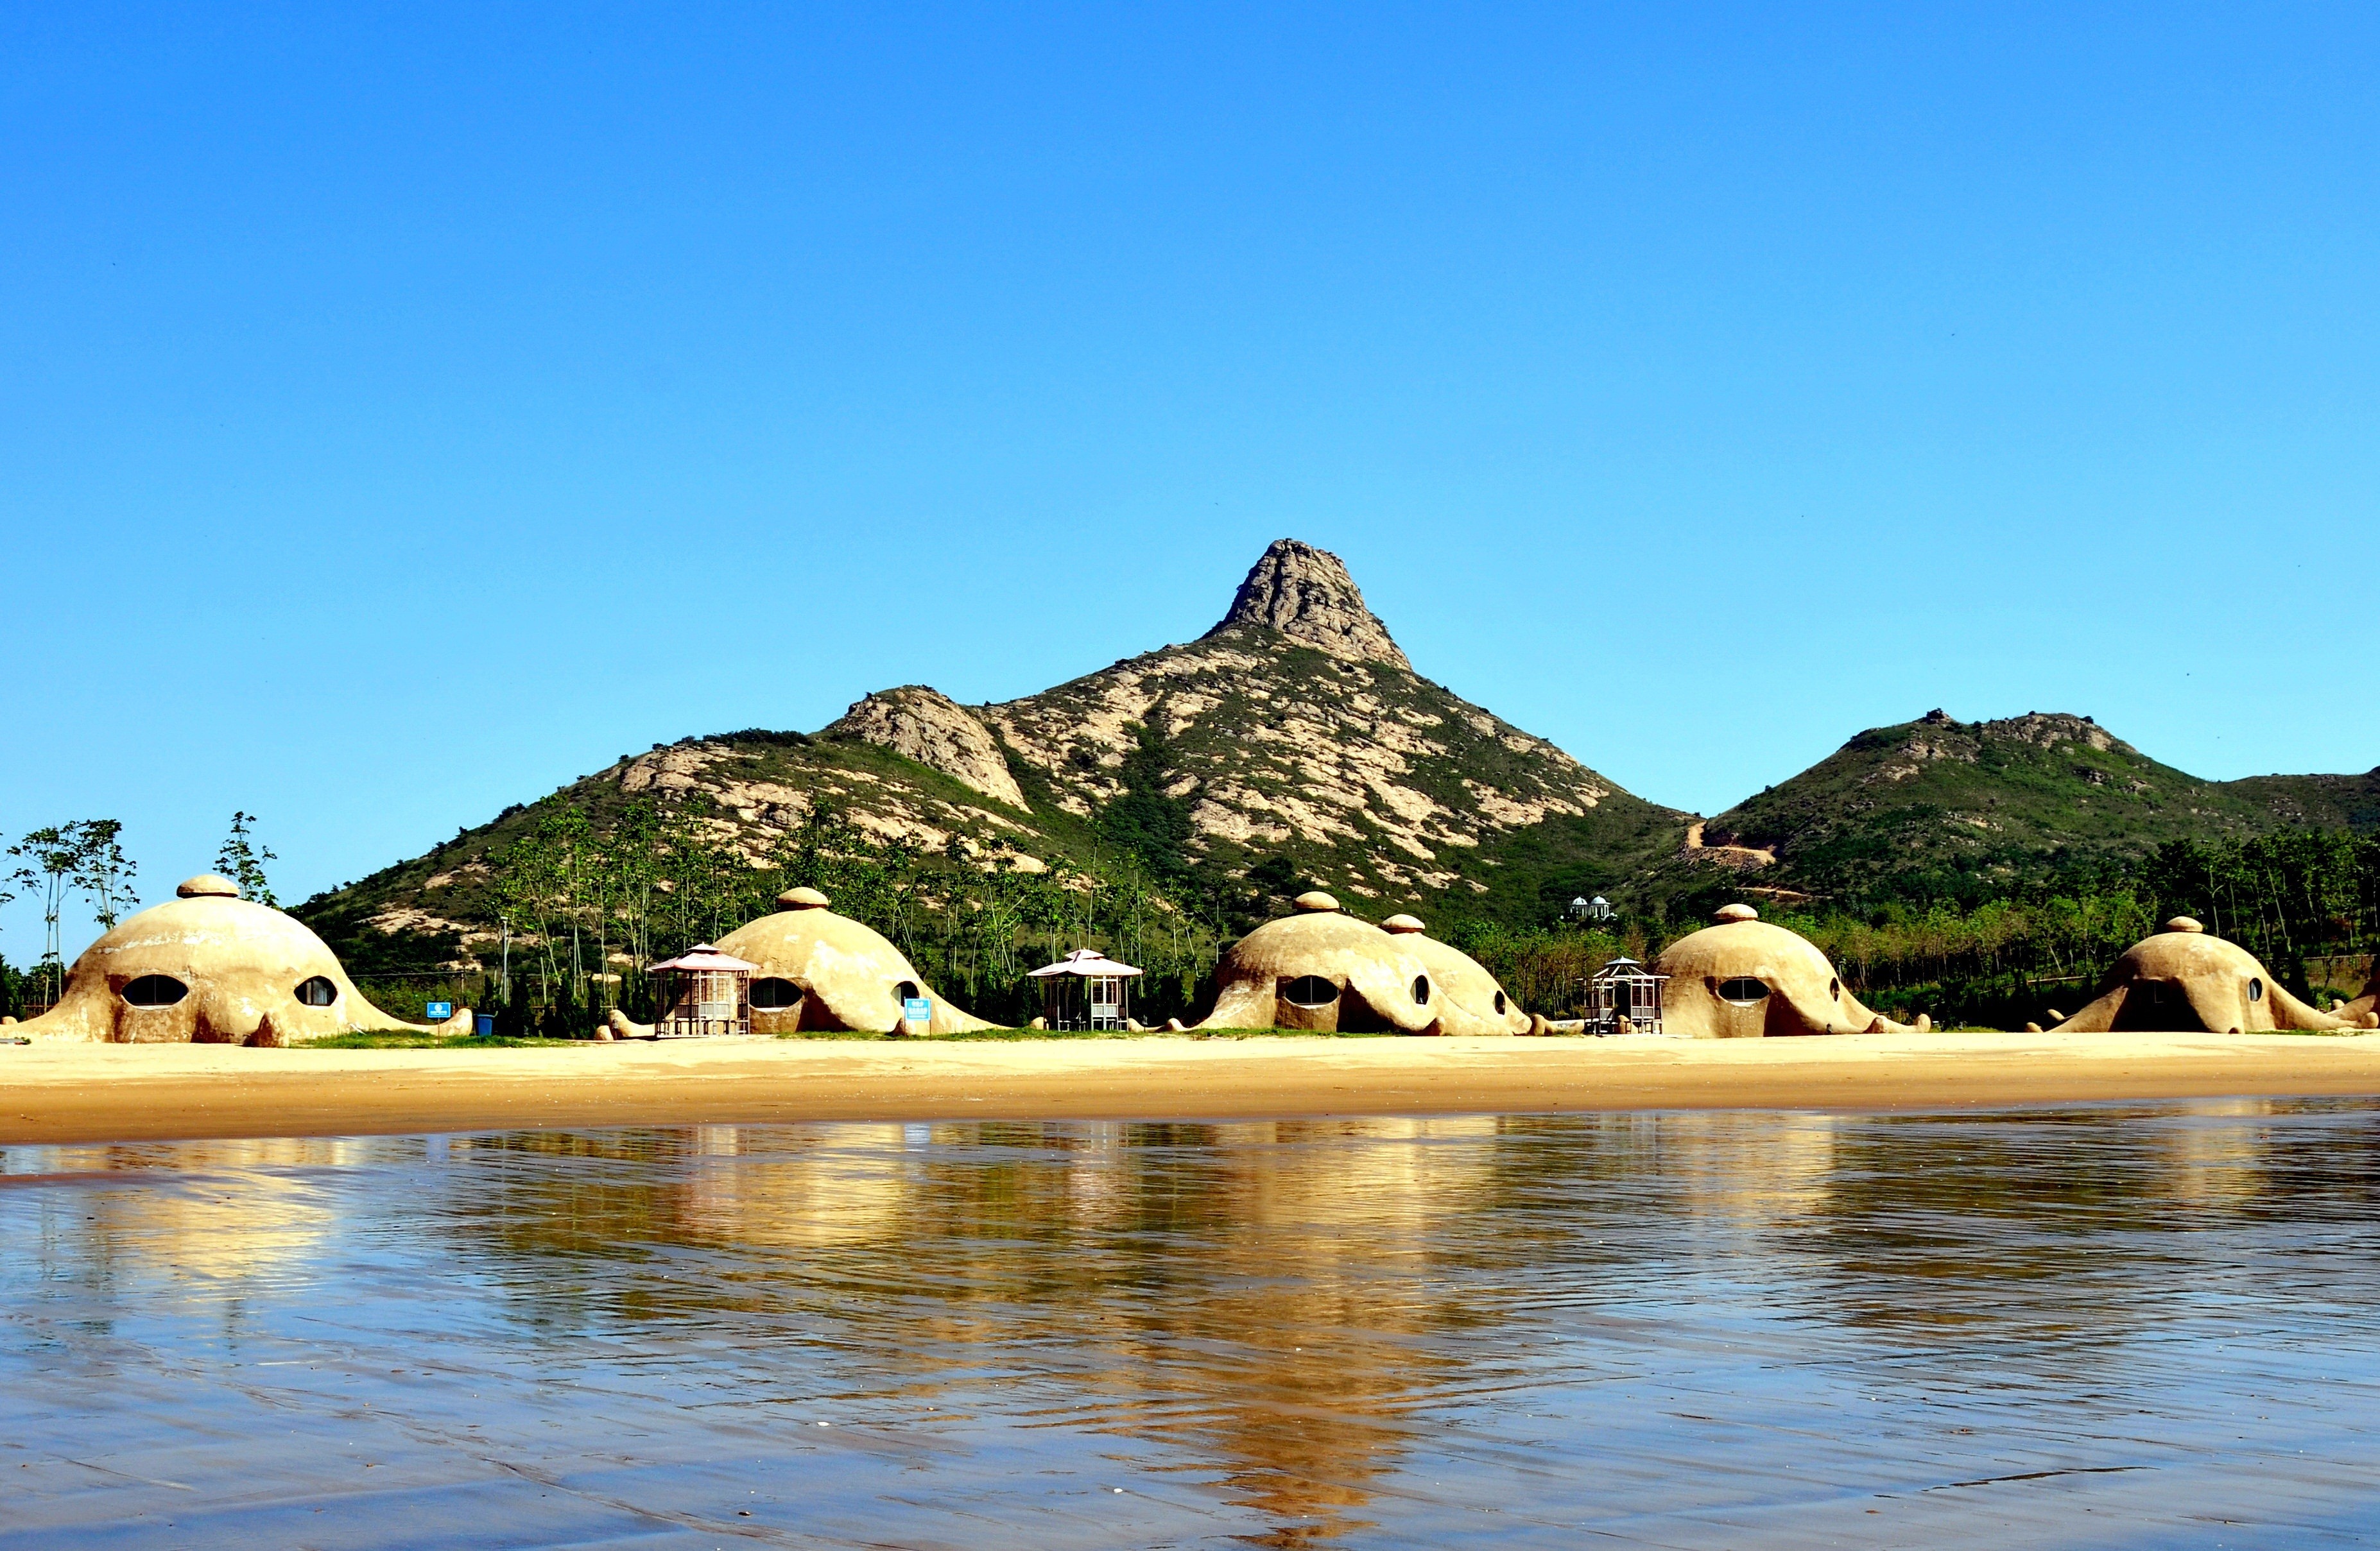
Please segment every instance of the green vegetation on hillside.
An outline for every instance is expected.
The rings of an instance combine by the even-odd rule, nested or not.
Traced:
[[[1700,868],[1706,894],[1748,885],[1779,899],[1813,899],[1854,911],[1889,903],[1975,905],[2053,891],[2089,891],[2120,887],[2144,858],[2173,841],[2216,845],[2278,828],[2273,810],[2250,797],[2152,760],[2082,718],[2041,714],[1993,722],[1961,723],[1936,714],[1923,721],[1862,733],[1828,759],[1708,821],[1705,842],[1771,850],[1776,861],[1726,880]],[[1688,893],[1691,866],[1670,869]]]
[[[2363,835],[2380,833],[2380,768],[2360,775],[2277,775],[2249,778],[2222,783],[2223,789],[2266,810],[2282,824],[2313,829],[2342,830]]]
[[[796,886],[822,890],[838,911],[888,936],[943,995],[995,1022],[1022,1022],[1039,1012],[1038,989],[1024,973],[1077,945],[1100,945],[1148,971],[1135,985],[1135,1006],[1148,1021],[1188,1012],[1223,939],[1218,931],[1158,895],[1135,854],[1101,856],[1102,870],[1026,870],[1003,840],[980,852],[954,843],[939,854],[877,835],[820,806],[758,858],[721,837],[725,829],[701,802],[662,805],[637,798],[616,807],[600,830],[587,809],[552,799],[513,818],[504,845],[472,854],[469,901],[485,923],[469,947],[479,964],[476,997],[449,971],[436,982],[449,997],[496,1012],[502,1034],[583,1036],[615,1006],[642,1022],[654,1014],[645,967],[698,940],[712,940],[775,909],[776,895]],[[367,990],[381,1005],[411,1016],[420,997],[383,973]]]
[[[1378,900],[1433,920],[1476,917],[1521,923],[1538,919],[1551,901],[1624,888],[1675,847],[1686,816],[1628,794],[1430,681],[1404,670],[1345,660],[1255,626],[1228,626],[1208,634],[1201,648],[1232,652],[1234,661],[1213,661],[1169,647],[1032,697],[1037,716],[1089,724],[1108,703],[1113,674],[1133,674],[1149,697],[1115,767],[1101,768],[1087,749],[1074,751],[1082,775],[1103,769],[1124,789],[1097,808],[1093,834],[1141,857],[1150,878],[1182,894],[1199,915],[1244,930],[1281,906],[1285,878],[1328,889],[1350,903]],[[1196,799],[1222,791],[1263,814],[1319,813],[1320,821],[1286,838],[1196,830],[1191,817]],[[1389,782],[1461,819],[1461,842],[1419,844],[1366,782]],[[1036,768],[1012,756],[1011,765],[1041,821],[1058,789]],[[1505,802],[1548,808],[1541,823],[1486,822],[1483,811]],[[1160,733],[1185,703],[1178,731]]]
[[[985,714],[1026,806],[1021,810],[890,749],[852,736],[748,731],[657,747],[300,910],[394,1012],[457,985],[488,974],[507,1033],[582,1031],[613,1004],[647,1013],[641,965],[766,913],[780,889],[807,882],[895,941],[940,992],[988,1018],[1013,1023],[1038,1010],[1023,971],[1074,946],[1096,946],[1148,968],[1135,1007],[1148,1021],[1197,1012],[1220,948],[1318,885],[1359,915],[1412,912],[1492,968],[1524,1006],[1559,1017],[1577,1011],[1585,976],[1616,951],[1645,959],[1729,902],[1746,898],[1838,952],[1852,981],[1880,1009],[1991,1022],[2063,1000],[2164,914],[2193,913],[2257,951],[2293,986],[2305,958],[2367,949],[2356,854],[2298,854],[2374,827],[2380,778],[2301,777],[2212,784],[2149,758],[2083,718],[2049,714],[1964,724],[1942,715],[1861,733],[1818,765],[1709,820],[1692,850],[1684,816],[1624,793],[1434,684],[1396,667],[1347,661],[1260,628],[1227,625],[1193,648],[1168,647]],[[1568,901],[1597,893],[1621,907],[1609,930],[1564,921]]]
[[[2216,845],[2169,841],[2110,887],[2070,891],[2045,888],[1976,903],[1886,902],[1857,911],[1762,903],[1762,916],[1813,939],[1868,1004],[1903,1021],[1923,1011],[1942,1023],[2011,1027],[2080,1007],[2118,956],[2175,915],[2190,915],[2255,953],[2293,993],[2313,1001],[2361,993],[2364,963],[2380,931],[2380,838],[2300,829]],[[1604,929],[1566,923],[1519,927],[1487,922],[1458,924],[1448,939],[1486,964],[1527,1008],[1554,1018],[1578,1014],[1584,980],[1617,952],[1648,962],[1668,943],[1711,923],[1699,899],[1689,908],[1660,908]]]

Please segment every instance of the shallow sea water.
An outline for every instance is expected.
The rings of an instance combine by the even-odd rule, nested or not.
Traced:
[[[1219,1124],[811,1125],[0,1149],[0,1545],[1154,1547],[1159,1546],[2262,1546],[2363,1544],[2380,1526],[2380,1110],[2362,1103],[2230,1102],[1919,1117],[1731,1112]]]

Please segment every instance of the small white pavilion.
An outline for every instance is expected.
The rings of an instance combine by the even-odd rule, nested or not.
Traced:
[[[1122,1030],[1128,1026],[1128,981],[1144,974],[1142,969],[1115,962],[1095,950],[1076,949],[1057,963],[1028,972],[1029,976],[1044,981],[1046,1027],[1052,1030]]]
[[[724,952],[707,942],[651,966],[650,972],[658,980],[660,1012],[653,1028],[658,1038],[749,1035],[751,1031],[750,984],[757,965]]]
[[[1636,1034],[1663,1035],[1664,988],[1669,976],[1654,972],[1637,961],[1623,955],[1610,960],[1589,979],[1585,1032],[1594,1035]]]

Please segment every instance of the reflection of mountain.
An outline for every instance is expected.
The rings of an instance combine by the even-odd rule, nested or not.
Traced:
[[[1694,1113],[1524,1120],[1470,1117],[1193,1124],[704,1127],[683,1132],[483,1138],[475,1147],[565,1165],[485,1172],[464,1214],[507,1257],[615,1260],[603,1272],[526,1275],[551,1316],[572,1323],[765,1307],[791,1334],[830,1317],[841,1332],[834,1355],[874,1391],[941,1406],[992,1363],[1032,1353],[1007,1386],[1021,1411],[1097,1414],[1100,1429],[1208,1460],[1213,1486],[1273,1526],[1262,1544],[1305,1545],[1368,1524],[1367,1504],[1415,1448],[1430,1398],[1481,1363],[1514,1361],[1498,1335],[1517,1291],[1552,1268],[1597,1259],[1652,1213],[1738,1233],[1803,1221],[1825,1209],[1841,1121],[1824,1116]],[[1481,1261],[1469,1242],[1474,1224],[1498,1213],[1509,1264]]]
[[[1779,1240],[1808,1260],[1844,1320],[1923,1343],[2071,1349],[2065,1360],[2079,1366],[2120,1359],[2121,1339],[2143,1321],[2137,1280],[2187,1276],[2185,1243],[2168,1235],[2238,1217],[2265,1191],[2271,1165],[2260,1130],[2240,1120],[2274,1110],[2272,1102],[2215,1100],[2160,1107],[2157,1114],[2126,1117],[2106,1110],[1874,1119],[1844,1127],[1823,1203],[1806,1220],[1807,1230]],[[2087,1233],[2095,1247],[2087,1263],[2075,1257],[2072,1242]]]
[[[792,1332],[830,1315],[846,1330],[835,1355],[867,1373],[868,1385],[929,1405],[954,1394],[952,1375],[977,1376],[990,1350],[1029,1349],[1036,1369],[1012,1381],[1020,1405],[1097,1409],[1106,1429],[1213,1460],[1228,1496],[1280,1526],[1270,1544],[1307,1544],[1363,1522],[1360,1508],[1410,1444],[1406,1415],[1451,1356],[1431,1337],[1491,1317],[1438,1284],[1436,1229],[1487,1204],[1500,1121],[1462,1118],[1228,1125],[697,1127],[682,1133],[510,1136],[473,1142],[475,1192],[455,1206],[471,1240],[510,1260],[614,1263],[600,1271],[507,1273],[536,1291],[545,1315],[570,1324],[765,1306]],[[487,1168],[508,1157],[568,1160],[563,1168]],[[887,1295],[925,1273],[931,1294]],[[706,1254],[716,1254],[723,1274],[705,1280]]]
[[[1631,1393],[1684,1331],[1760,1364],[1825,1364],[1883,1352],[1922,1384],[1963,1382],[1966,1361],[2117,1386],[2132,1346],[2195,1271],[2195,1230],[2338,1195],[2342,1148],[2276,1145],[2258,1107],[2210,1104],[2156,1110],[1908,1117],[1712,1112],[1193,1124],[741,1127],[476,1139],[436,1215],[550,1336],[601,1351],[619,1339],[734,1342],[739,1352],[705,1382],[763,1402],[830,1395],[856,1412],[925,1421],[995,1458],[1043,1425],[1095,1435],[1090,1452],[1191,1482],[1261,1523],[1250,1543],[1288,1546],[1347,1540],[1410,1508],[1416,1465],[1522,1397],[1608,1385]],[[1658,1447],[1642,1436],[1620,1447],[1649,1460]]]

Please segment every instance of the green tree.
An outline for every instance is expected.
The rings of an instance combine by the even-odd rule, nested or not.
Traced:
[[[269,884],[262,863],[277,860],[276,853],[250,841],[256,817],[237,810],[232,818],[230,833],[219,850],[214,863],[216,870],[237,885],[244,898],[275,909],[279,903]]]
[[[131,881],[138,869],[121,849],[122,822],[111,819],[87,819],[33,830],[9,848],[8,854],[25,863],[9,875],[9,882],[40,891],[46,935],[39,973],[50,996],[55,998],[63,987],[62,919],[64,902],[70,891],[81,892],[102,931],[114,928],[125,912],[139,903]]]
[[[137,906],[139,899],[132,881],[138,866],[127,857],[119,842],[122,822],[111,819],[82,820],[74,880],[103,930],[113,929],[124,913]]]

